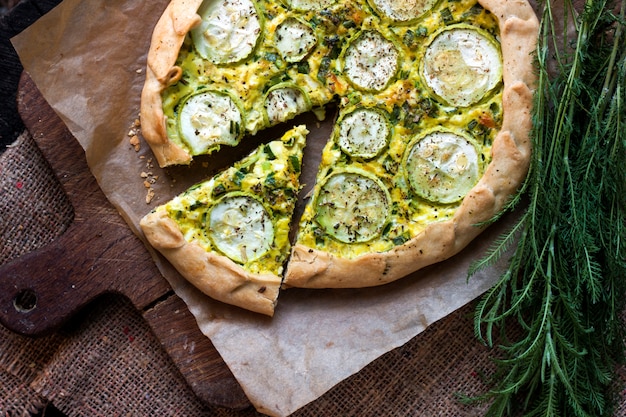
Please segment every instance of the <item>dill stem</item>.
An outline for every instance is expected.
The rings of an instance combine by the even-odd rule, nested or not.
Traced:
[[[538,78],[533,110],[533,152],[528,176],[521,191],[528,195],[528,204],[519,221],[499,243],[500,249],[491,251],[490,259],[502,254],[501,246],[510,241],[514,233],[520,235],[508,269],[480,302],[476,311],[475,331],[478,338],[493,346],[492,331],[500,329],[505,358],[498,361],[497,386],[481,398],[494,400],[486,416],[505,416],[518,406],[529,416],[604,416],[611,411],[610,385],[613,381],[615,364],[624,362],[623,329],[620,319],[625,303],[626,285],[626,259],[623,252],[626,239],[626,176],[624,169],[626,162],[626,112],[624,108],[626,81],[625,0],[621,4],[617,17],[608,8],[608,0],[587,0],[575,24],[577,33],[572,46],[567,43],[567,23],[563,29],[563,46],[557,28],[552,0],[545,0],[537,49]],[[508,340],[504,321],[515,317],[524,334],[516,340]],[[571,0],[564,0],[564,19],[575,16]],[[552,74],[548,68],[548,59],[555,61],[556,73]],[[521,403],[516,399],[524,392],[526,400]],[[483,266],[494,262],[488,259],[478,262]]]

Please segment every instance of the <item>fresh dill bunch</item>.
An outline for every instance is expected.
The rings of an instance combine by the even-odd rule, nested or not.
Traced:
[[[470,267],[469,277],[477,270],[492,264],[510,248],[514,248],[507,268],[498,281],[481,299],[476,307],[475,330],[478,339],[490,346],[497,344],[500,352],[492,389],[475,400],[491,401],[487,416],[523,415],[528,416],[609,416],[613,413],[616,367],[624,362],[624,328],[621,318],[626,298],[626,27],[624,1],[616,5],[606,0],[587,0],[574,21],[577,37],[571,41],[558,28],[557,19],[563,20],[574,15],[572,1],[564,0],[564,16],[555,16],[553,0],[545,0],[536,55],[538,82],[533,104],[533,151],[528,177],[515,201],[527,201],[518,221],[509,232],[498,239],[485,257]]]

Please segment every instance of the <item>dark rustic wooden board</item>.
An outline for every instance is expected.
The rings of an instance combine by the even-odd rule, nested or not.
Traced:
[[[23,74],[20,81],[17,98],[19,112],[27,129],[33,137],[61,183],[74,209],[74,221],[64,233],[50,244],[0,267],[0,320],[5,327],[24,335],[40,335],[56,329],[96,297],[105,293],[117,293],[127,297],[142,314],[159,340],[197,396],[207,404],[242,409],[250,404],[238,383],[208,338],[201,333],[193,316],[160,273],[140,239],[135,236],[119,214],[106,198],[88,168],[83,149],[47,103],[28,74]],[[189,345],[194,345],[194,351],[186,350]]]

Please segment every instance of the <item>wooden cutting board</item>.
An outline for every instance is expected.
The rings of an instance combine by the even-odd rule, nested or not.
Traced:
[[[25,73],[21,76],[18,92],[18,110],[28,131],[33,137],[61,183],[74,209],[74,221],[61,236],[48,245],[0,267],[0,321],[6,327],[20,334],[36,336],[55,330],[94,298],[105,293],[118,293],[128,298],[141,313],[196,395],[207,404],[239,409],[250,405],[243,391],[209,339],[201,333],[193,316],[160,273],[140,239],[134,235],[117,211],[107,200],[88,168],[83,149],[45,100],[30,77]],[[195,344],[195,349],[191,352],[184,348]]]

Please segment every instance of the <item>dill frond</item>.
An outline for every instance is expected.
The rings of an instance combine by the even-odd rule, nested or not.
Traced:
[[[564,0],[564,16],[555,16],[552,0],[544,0],[536,57],[538,81],[533,110],[533,153],[528,176],[521,191],[512,201],[527,199],[528,205],[513,228],[496,240],[483,259],[473,264],[469,271],[469,277],[480,269],[492,265],[510,249],[514,248],[506,270],[495,285],[480,299],[475,312],[475,332],[478,339],[489,346],[496,346],[501,353],[492,389],[476,399],[491,402],[487,417],[504,416],[517,411],[525,416],[610,416],[614,406],[612,393],[617,365],[624,363],[624,327],[621,318],[626,302],[626,7],[622,0],[618,11],[609,0],[587,0],[574,22],[578,36],[570,44],[556,23],[574,17],[572,0]],[[506,333],[512,319],[523,331],[521,336],[511,340]]]

